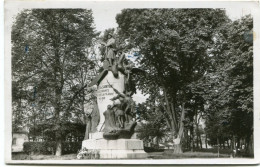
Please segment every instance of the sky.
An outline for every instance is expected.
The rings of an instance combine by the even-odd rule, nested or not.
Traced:
[[[94,8],[92,9],[93,13],[94,21],[96,25],[96,29],[99,31],[104,31],[106,29],[111,28],[115,28],[117,27],[116,18],[115,20],[116,14],[118,14],[123,9],[121,8],[117,8],[109,9],[111,10],[105,9],[105,10],[101,8]]]
[[[93,8],[93,13],[94,21],[96,25],[96,29],[99,31],[103,31],[106,29],[111,28],[115,28],[118,26],[115,18],[117,14],[121,12],[122,8],[123,9],[125,8],[123,7],[117,6],[119,7],[115,7],[108,9],[103,9],[103,7],[97,8]],[[233,9],[235,8],[226,8],[226,12],[228,16],[229,16],[231,20],[235,20],[241,18],[241,17],[251,13],[251,11],[250,9],[240,8]]]

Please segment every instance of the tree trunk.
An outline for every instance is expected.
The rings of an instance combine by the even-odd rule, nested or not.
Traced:
[[[56,105],[55,110],[55,116],[56,126],[55,135],[56,147],[56,151],[55,155],[58,156],[60,156],[62,154],[61,149],[62,151],[62,147],[61,143],[62,139],[61,139],[62,137],[60,129],[61,127],[60,118],[59,113],[60,115],[60,109],[59,104],[60,100]],[[57,98],[56,100],[58,101]]]
[[[190,131],[191,139],[191,151],[194,152],[194,131],[193,124]]]
[[[192,151],[193,153],[195,148],[194,139],[194,135],[192,135]]]
[[[185,146],[188,151],[190,148],[190,142],[188,132],[188,130],[185,130]]]
[[[196,128],[195,126],[196,140],[196,147],[198,150],[199,146],[199,128],[198,124],[199,124],[198,116],[198,112],[195,108],[195,122]]]
[[[176,145],[174,149],[174,153],[178,154],[183,153],[182,146],[183,145],[180,144]]]
[[[182,137],[183,139],[182,135],[183,137],[184,126],[183,122],[185,117],[185,113],[184,102],[182,104],[182,111],[180,120],[179,125],[179,130],[177,138],[178,138],[179,142],[178,143],[177,142],[175,146],[174,153],[180,154],[178,153],[183,153],[182,146]]]
[[[202,149],[202,144],[201,135],[199,135],[200,148]]]
[[[62,93],[63,84],[64,84],[63,78],[63,74],[60,62],[60,57],[58,49],[56,49],[55,52],[55,63],[53,64],[54,74],[54,79],[55,83],[54,88],[55,92],[54,105],[54,109],[55,115],[54,115],[56,126],[55,131],[56,151],[55,155],[59,157],[62,153],[62,146],[61,142],[62,142],[61,122],[60,118]],[[57,43],[52,44],[55,46]],[[58,47],[53,47],[56,48]]]
[[[207,145],[207,133],[205,136],[205,142],[206,150],[208,148]]]
[[[199,148],[199,144],[198,133],[196,133],[196,148],[198,149]]]
[[[218,158],[219,156],[219,146],[220,146],[219,142],[219,138],[217,138],[217,148]]]
[[[236,139],[234,135],[233,136],[233,141],[232,139],[233,143],[232,141],[233,145],[232,143],[232,149],[235,150],[236,148]]]
[[[163,88],[164,94],[164,98],[166,105],[163,106],[165,110],[167,113],[168,117],[170,121],[169,123],[173,132],[178,128],[177,125],[177,121],[175,117],[175,112],[174,108],[173,103],[172,101],[170,105],[170,103],[168,97],[166,88]]]
[[[254,141],[253,134],[252,134],[249,139],[247,144],[248,146],[247,145],[248,149],[247,147],[247,152],[249,156],[254,157]]]
[[[193,151],[191,149],[193,148],[191,147],[192,141],[191,130],[189,130],[190,132],[189,141],[188,145],[189,143],[189,150]]]
[[[160,138],[156,137],[156,143],[159,150],[159,139]]]
[[[57,142],[56,145],[56,151],[55,155],[57,156],[61,156],[62,154],[62,143],[61,139],[59,139],[55,142]]]
[[[237,142],[236,150],[240,148],[240,137],[238,137]]]
[[[90,116],[87,118],[86,127],[84,139],[85,140],[89,139],[89,134],[91,130],[91,116]]]

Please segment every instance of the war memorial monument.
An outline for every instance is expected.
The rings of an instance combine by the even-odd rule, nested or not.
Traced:
[[[146,158],[147,154],[144,152],[143,141],[136,138],[135,129],[137,124],[135,119],[136,115],[136,111],[135,103],[132,98],[135,91],[135,84],[132,80],[132,75],[141,70],[134,67],[134,63],[126,59],[124,53],[119,51],[115,53],[115,40],[112,34],[108,34],[109,39],[106,43],[100,42],[106,47],[105,58],[103,62],[103,71],[97,76],[93,80],[88,87],[97,86],[96,97],[93,102],[94,106],[93,108],[99,117],[92,123],[92,127],[86,130],[88,134],[86,133],[85,139],[82,143],[82,149],[93,150],[98,151],[101,159],[110,159],[119,158],[123,159],[132,158]]]

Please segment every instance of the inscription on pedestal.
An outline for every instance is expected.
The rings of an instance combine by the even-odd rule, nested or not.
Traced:
[[[97,92],[98,101],[102,102],[103,101],[107,98],[109,97],[107,96],[114,96],[115,94],[112,88],[107,84],[108,85],[104,85],[100,86]]]
[[[97,102],[100,114],[100,120],[99,124],[97,128],[98,131],[103,131],[101,130],[105,127],[103,126],[105,119],[103,113],[107,110],[107,106],[113,104],[113,101],[111,100],[110,99],[117,95],[116,94],[111,86],[109,85],[110,84],[119,91],[122,92],[123,92],[124,88],[124,76],[123,74],[119,72],[119,74],[118,78],[116,78],[114,77],[112,72],[110,71],[109,70],[106,76],[105,76],[103,80],[99,83],[97,91]],[[108,83],[109,81],[109,84]]]

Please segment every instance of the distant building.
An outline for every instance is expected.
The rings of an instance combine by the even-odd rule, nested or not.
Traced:
[[[12,139],[12,152],[23,152],[23,146],[24,142],[25,142],[29,141],[28,136],[28,132],[24,131],[16,131],[18,132],[13,132]]]

